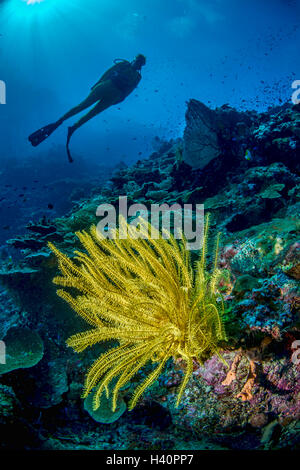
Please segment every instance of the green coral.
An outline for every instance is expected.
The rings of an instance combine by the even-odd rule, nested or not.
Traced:
[[[264,199],[273,199],[282,197],[280,193],[284,188],[285,186],[285,184],[275,184],[268,186],[265,190],[260,193],[259,196]]]
[[[44,352],[44,348],[43,343],[38,333],[27,328],[12,327],[8,332],[4,338],[5,349],[5,364],[0,364],[0,375],[7,373],[16,369],[33,367],[35,365],[42,359]]]
[[[127,407],[123,399],[119,396],[117,401],[116,408],[113,412],[112,409],[112,403],[111,398],[107,398],[105,392],[104,392],[101,398],[101,404],[99,408],[94,410],[93,406],[93,402],[94,398],[93,393],[89,394],[87,398],[85,398],[84,403],[84,408],[93,419],[97,422],[105,424],[109,424],[114,422],[118,420],[122,415],[126,411]]]

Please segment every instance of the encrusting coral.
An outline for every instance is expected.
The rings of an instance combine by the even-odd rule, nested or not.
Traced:
[[[224,309],[222,296],[218,291],[220,271],[217,267],[219,236],[217,240],[214,264],[211,274],[206,271],[206,257],[209,217],[206,217],[201,255],[193,270],[185,238],[179,242],[166,230],[163,235],[143,219],[139,219],[139,238],[136,237],[137,228],[129,225],[121,217],[119,229],[111,230],[111,238],[104,237],[93,225],[89,233],[82,232],[76,233],[87,253],[75,251],[74,262],[49,243],[50,247],[57,257],[62,275],[54,278],[53,282],[72,291],[58,289],[58,295],[65,299],[78,314],[94,327],[90,330],[73,335],[66,343],[79,353],[96,343],[112,340],[118,341],[118,346],[112,346],[97,359],[89,370],[86,378],[83,399],[97,386],[93,401],[94,410],[99,408],[102,394],[105,390],[107,396],[112,393],[112,409],[115,410],[119,391],[148,363],[154,363],[155,367],[136,388],[129,404],[129,410],[133,409],[141,395],[160,375],[169,358],[181,358],[186,364],[184,377],[179,388],[176,406],[178,406],[185,388],[193,372],[193,358],[201,362],[214,353],[219,355],[218,341],[226,340],[222,319]],[[128,237],[119,237],[121,229]],[[77,296],[73,295],[75,289],[81,293]],[[111,392],[107,386],[113,383]]]
[[[248,401],[253,398],[252,391],[257,375],[256,370],[256,364],[253,359],[249,359],[249,371],[247,379],[242,389],[236,396],[237,398],[241,398],[242,401]],[[243,356],[242,350],[239,350],[234,359],[230,369],[225,379],[222,383],[222,385],[227,386],[231,384],[237,377],[237,370]]]

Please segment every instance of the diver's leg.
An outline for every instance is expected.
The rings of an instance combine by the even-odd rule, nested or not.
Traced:
[[[69,160],[71,162],[73,161],[70,153],[69,146],[70,141],[71,137],[75,131],[91,119],[109,107],[120,102],[124,99],[123,93],[110,81],[112,80],[108,80],[99,85],[93,90],[92,94],[98,97],[98,102],[87,114],[83,116],[72,126],[68,128],[67,142],[66,146]]]
[[[73,161],[70,153],[69,146],[70,141],[71,137],[76,130],[88,121],[106,109],[114,103],[112,103],[106,100],[103,100],[98,103],[85,115],[79,119],[79,121],[72,126],[68,128],[67,142],[66,145],[68,157],[69,161],[72,162]]]
[[[113,104],[109,101],[105,100],[101,100],[86,114],[83,116],[72,126],[73,132],[83,125],[91,119],[109,107]]]
[[[86,99],[77,106],[73,108],[67,113],[55,122],[44,127],[35,132],[28,137],[29,140],[33,146],[37,146],[48,137],[67,119],[78,113],[97,102],[103,97],[104,93],[100,84],[98,87],[93,90]]]
[[[59,119],[59,121],[63,122],[73,116],[79,113],[87,108],[91,106],[102,98],[102,92],[101,85],[98,90],[95,89],[89,94],[87,98],[78,105],[74,107]]]
[[[98,97],[98,103],[85,115],[80,118],[73,126],[69,127],[72,133],[84,124],[97,115],[109,107],[122,101],[123,97],[123,93],[109,80],[108,80],[94,89],[93,95]],[[101,88],[97,90],[100,86]]]
[[[28,139],[33,146],[37,146],[48,137],[67,119],[82,111],[87,108],[91,106],[98,101],[103,100],[108,101],[108,105],[98,111],[97,113],[104,109],[108,106],[115,103],[118,98],[120,92],[113,84],[110,79],[100,83],[95,87],[92,90],[88,97],[78,105],[69,111],[59,119],[55,122],[43,127],[29,136]]]
[[[111,101],[111,105],[116,98],[116,94],[120,93],[118,89],[114,86],[110,79],[100,83],[94,88],[92,90],[88,97],[78,105],[73,108],[60,118],[59,120],[62,124],[62,122],[79,113],[87,108],[91,106],[98,101],[103,100],[107,101]]]

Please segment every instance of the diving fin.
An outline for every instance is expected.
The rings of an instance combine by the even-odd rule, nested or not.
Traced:
[[[73,157],[72,159],[71,153],[69,147],[70,140],[73,133],[75,129],[72,127],[68,127],[68,133],[66,147],[68,158],[68,160],[71,164],[73,161]]]
[[[29,136],[28,139],[31,142],[32,146],[36,147],[37,146],[52,134],[59,126],[63,122],[59,121],[58,121],[56,122],[48,125],[40,129]]]

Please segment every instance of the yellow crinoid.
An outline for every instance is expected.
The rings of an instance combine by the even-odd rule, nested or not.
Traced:
[[[193,358],[201,362],[212,354],[219,354],[218,342],[227,338],[222,324],[223,300],[217,289],[220,271],[217,267],[218,239],[215,255],[214,265],[209,275],[206,269],[206,253],[209,222],[207,217],[205,221],[203,243],[200,256],[193,269],[184,237],[179,243],[170,233],[168,239],[163,237],[147,222],[140,218],[139,232],[142,238],[136,238],[136,229],[121,219],[119,228],[127,229],[128,236],[124,239],[119,238],[119,229],[115,230],[113,239],[106,238],[98,233],[94,225],[90,230],[90,234],[81,231],[77,235],[86,252],[75,251],[75,257],[71,260],[50,243],[49,245],[58,259],[61,276],[55,277],[53,282],[66,288],[57,292],[82,317],[94,328],[74,335],[66,343],[79,353],[98,342],[113,340],[119,342],[114,346],[108,345],[109,349],[98,358],[89,370],[85,382],[83,399],[95,388],[93,405],[95,410],[99,407],[102,393],[112,393],[112,410],[116,408],[119,391],[148,363],[155,363],[145,379],[136,387],[129,404],[129,410],[133,409],[141,395],[159,376],[168,360],[180,358],[185,364],[185,375],[179,388],[176,406],[178,406],[184,390],[193,372]],[[78,295],[74,295],[74,289],[78,290]],[[150,227],[152,239],[148,236]]]

